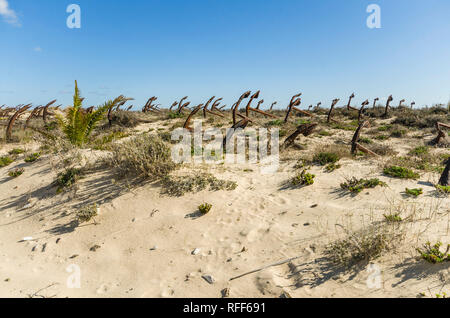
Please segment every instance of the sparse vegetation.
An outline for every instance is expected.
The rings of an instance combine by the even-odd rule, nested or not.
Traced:
[[[449,253],[450,249],[450,244],[448,244],[445,251],[444,252],[440,251],[442,244],[440,241],[433,245],[432,246],[430,242],[428,242],[424,244],[422,249],[418,248],[417,249],[417,250],[420,254],[422,258],[428,262],[435,264],[437,263],[441,263],[445,261],[450,261],[450,257]]]
[[[233,181],[221,180],[217,178],[211,174],[205,173],[201,173],[193,176],[167,176],[163,177],[161,181],[163,189],[163,193],[173,196],[182,196],[186,193],[197,192],[208,189],[212,191],[224,190],[229,191],[236,189],[237,183]]]
[[[412,189],[406,188],[405,191],[406,194],[410,196],[418,197],[419,195],[423,194],[423,189],[421,188],[414,188]]]
[[[199,204],[198,210],[201,212],[199,213],[205,214],[209,213],[212,207],[212,205],[208,203],[204,203],[200,205]]]
[[[450,186],[444,186],[437,184],[436,187],[436,189],[438,192],[447,194],[450,193]]]
[[[25,162],[29,163],[34,162],[40,158],[41,154],[42,153],[36,152],[38,153],[33,153],[27,156],[24,160]]]
[[[24,169],[22,168],[18,168],[20,169],[15,169],[13,170],[8,172],[9,177],[14,178],[15,178],[23,174],[24,173]]]
[[[81,169],[74,168],[70,168],[60,173],[57,175],[56,182],[57,187],[58,185],[57,192],[59,193],[63,191],[64,189],[72,187],[76,182],[79,178],[81,174]]]
[[[13,162],[14,160],[8,156],[2,156],[4,157],[0,157],[0,168],[3,167],[7,166]]]
[[[315,175],[313,174],[307,173],[307,170],[303,170],[302,172],[298,174],[293,178],[292,178],[290,182],[292,186],[298,187],[299,186],[305,186],[312,185],[314,182]]]
[[[336,163],[340,158],[338,154],[337,153],[327,152],[320,152],[313,157],[313,162],[319,164],[323,166],[327,164],[334,163]]]
[[[25,150],[21,148],[15,148],[8,152],[11,155],[17,155],[21,154],[25,152]]]
[[[402,222],[403,220],[399,213],[394,213],[390,214],[385,214],[383,215],[386,221],[391,223]]]
[[[96,223],[94,218],[98,215],[97,214],[98,209],[96,204],[94,204],[83,208],[77,212],[76,216],[79,223],[83,223],[88,222],[93,219],[94,221],[94,223]]]
[[[138,177],[152,181],[159,179],[167,175],[176,168],[176,164],[172,162],[170,149],[164,141],[159,136],[142,134],[118,144],[114,144],[111,148],[112,154],[110,163],[119,173],[121,177]]]
[[[330,163],[325,166],[325,170],[328,172],[331,172],[337,169],[341,168],[341,165],[336,163]]]
[[[385,175],[397,178],[406,179],[417,179],[419,178],[419,174],[407,168],[396,166],[391,166],[384,168],[384,170],[383,171]]]
[[[347,268],[361,261],[365,261],[367,262],[377,258],[387,251],[395,250],[400,243],[404,238],[404,232],[403,228],[395,224],[390,224],[378,223],[358,231],[346,231],[346,237],[328,245],[325,250],[325,255],[336,265],[342,267]]]
[[[342,189],[350,191],[350,192],[355,194],[359,193],[363,190],[369,188],[374,188],[377,186],[386,186],[386,183],[381,181],[380,180],[376,178],[368,179],[360,179],[353,177],[352,178],[347,180],[340,185]]]

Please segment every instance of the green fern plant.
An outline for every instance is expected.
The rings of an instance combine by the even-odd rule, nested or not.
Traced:
[[[81,98],[77,83],[75,80],[75,92],[73,98],[73,105],[68,111],[64,117],[58,114],[56,116],[58,123],[66,137],[71,143],[77,146],[82,146],[88,139],[92,132],[108,111],[120,103],[129,99],[121,95],[113,100],[109,100],[90,113],[86,112],[82,107],[83,98]]]

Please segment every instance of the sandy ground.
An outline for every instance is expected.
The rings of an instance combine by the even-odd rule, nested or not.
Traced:
[[[388,159],[341,160],[342,168],[330,173],[323,172],[323,166],[310,169],[317,176],[313,185],[299,189],[283,189],[282,183],[292,178],[297,155],[288,161],[289,155],[281,162],[278,172],[269,176],[260,174],[257,168],[249,170],[242,166],[203,166],[202,170],[212,172],[218,178],[236,181],[239,186],[233,191],[202,192],[176,197],[163,196],[158,185],[151,184],[129,188],[115,181],[109,171],[99,171],[82,178],[74,191],[57,195],[53,183],[56,173],[46,156],[33,163],[18,160],[9,166],[0,169],[0,297],[221,297],[221,291],[228,287],[230,297],[415,297],[424,291],[427,296],[450,291],[448,282],[450,277],[448,265],[432,265],[418,259],[415,249],[427,240],[450,243],[449,219],[450,199],[434,196],[435,190],[430,182],[437,182],[438,174],[424,173],[419,180],[399,180],[382,176],[380,165]],[[407,242],[397,253],[385,255],[374,262],[376,267],[363,266],[350,272],[335,272],[323,260],[323,247],[344,235],[339,225],[358,228],[383,219],[383,213],[398,207],[414,212],[418,221],[410,224]],[[389,185],[366,190],[356,196],[344,195],[338,191],[340,183],[350,176],[363,177],[378,177]],[[81,207],[92,203],[100,204],[96,223],[77,225],[73,214]],[[341,132],[326,138],[311,138],[310,144],[318,145],[343,138],[350,139],[352,132]],[[406,187],[422,187],[425,193],[417,199],[405,198],[402,193]],[[231,277],[295,257],[292,261],[229,281]],[[207,201],[214,206],[209,214],[201,216],[196,215],[198,205]],[[405,140],[392,140],[405,152],[414,147],[414,139]],[[7,171],[23,166],[26,173],[15,179],[8,178]],[[368,283],[375,271],[379,269],[381,286]],[[71,285],[74,277],[80,277],[80,286]],[[158,124],[153,123],[136,130],[143,131]],[[212,284],[205,279],[208,275],[213,278]],[[3,146],[1,153],[7,152],[9,148]]]

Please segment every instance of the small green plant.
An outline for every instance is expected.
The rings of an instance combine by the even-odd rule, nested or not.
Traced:
[[[389,136],[383,135],[380,135],[373,137],[378,140],[382,140],[381,141],[389,139]]]
[[[413,155],[419,156],[421,155],[428,154],[429,150],[429,147],[425,146],[419,146],[410,151],[410,154]]]
[[[334,163],[330,163],[325,166],[325,170],[328,172],[331,172],[342,167],[340,166],[342,165]]]
[[[362,137],[358,140],[362,143],[368,144],[372,144],[373,142],[370,138],[364,137]]]
[[[402,222],[403,220],[399,213],[394,213],[392,214],[388,214],[390,215],[385,214],[383,215],[386,221],[392,223],[398,222]]]
[[[94,223],[96,223],[94,218],[97,216],[97,206],[98,205],[95,204],[85,207],[78,211],[76,215],[79,223],[83,223],[88,222],[92,219],[94,220]]]
[[[266,126],[279,126],[283,125],[284,122],[283,121],[279,119],[274,119],[276,120],[268,121],[270,122],[266,123]]]
[[[386,186],[386,183],[381,181],[377,178],[367,179],[358,179],[354,177],[350,179],[348,179],[340,185],[342,189],[350,191],[350,192],[355,194],[360,193],[363,189],[370,188],[374,188],[377,186]]]
[[[406,194],[412,196],[417,197],[422,194],[423,194],[423,189],[421,188],[414,188],[412,189],[406,188],[405,191]]]
[[[393,127],[390,125],[382,125],[384,126],[380,126],[376,129],[379,131],[387,131],[391,129]]]
[[[423,249],[417,248],[417,250],[420,254],[423,259],[429,262],[434,264],[439,263],[441,263],[445,261],[450,261],[450,256],[448,253],[450,250],[450,244],[448,244],[445,252],[441,252],[440,249],[442,245],[441,241],[433,245],[432,246],[430,242],[428,242],[423,245]]]
[[[402,129],[396,129],[391,132],[391,136],[397,138],[401,138],[405,136],[407,132],[406,130]]]
[[[198,210],[203,214],[205,214],[209,213],[212,207],[212,205],[208,203],[204,203],[198,206]]]
[[[384,168],[384,170],[383,171],[385,175],[397,178],[408,179],[417,179],[419,178],[419,174],[407,168],[396,166],[391,166]]]
[[[182,113],[174,112],[170,112],[168,115],[168,119],[172,119],[183,118],[184,116],[184,114]]]
[[[57,192],[60,193],[63,189],[71,187],[78,180],[80,175],[81,175],[81,170],[76,168],[70,168],[62,172],[57,175],[56,184],[58,187]]]
[[[10,155],[17,155],[21,154],[25,152],[25,150],[20,148],[15,148],[10,151],[9,152]]]
[[[23,160],[28,163],[34,162],[40,158],[41,154],[39,152],[37,153],[33,153],[28,156]]]
[[[318,134],[321,136],[330,136],[333,134],[330,132],[325,130],[321,130]]]
[[[313,162],[314,162],[323,166],[330,163],[336,163],[340,158],[338,154],[331,152],[321,152],[313,156]]]
[[[8,172],[9,177],[14,178],[15,178],[23,174],[24,173],[24,169],[22,168],[18,169],[16,169]]]
[[[307,173],[307,170],[303,170],[301,173],[296,175],[291,181],[291,185],[296,186],[305,186],[312,185],[314,182],[315,175],[313,174]]]
[[[3,167],[7,166],[13,162],[14,160],[7,156],[2,156],[4,157],[0,157],[0,168]]]
[[[436,190],[441,193],[446,193],[446,194],[450,193],[450,186],[445,186],[437,184],[436,186]]]

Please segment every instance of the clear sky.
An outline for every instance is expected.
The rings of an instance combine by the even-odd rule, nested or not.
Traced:
[[[158,102],[167,108],[174,101],[188,94],[192,105],[204,102],[213,95],[224,98],[224,104],[230,106],[243,91],[261,89],[261,96],[265,101],[262,108],[266,108],[274,101],[278,101],[278,106],[285,108],[293,94],[303,92],[302,107],[321,101],[326,106],[337,96],[343,105],[353,91],[356,95],[354,105],[378,97],[383,101],[393,93],[395,106],[403,98],[416,101],[418,106],[450,101],[450,0],[173,0],[38,0],[0,0],[0,103],[12,106],[22,103],[43,104],[56,97],[59,104],[70,105],[73,93],[74,79],[78,81],[86,106],[97,105],[120,94],[135,98],[134,105],[140,109],[148,97],[159,96]],[[66,25],[68,5],[73,3],[81,6],[81,29],[69,29]],[[368,4],[379,4],[381,11],[381,29],[369,29],[366,24]]]

